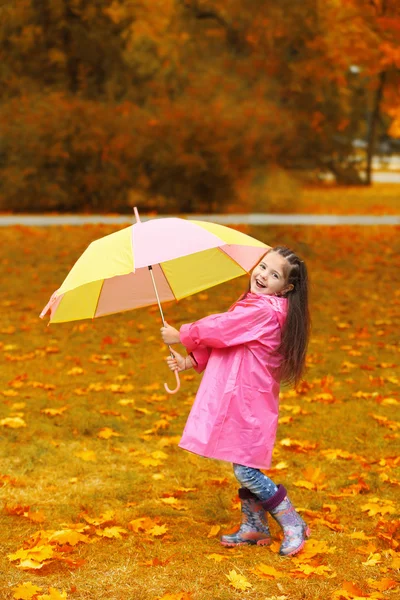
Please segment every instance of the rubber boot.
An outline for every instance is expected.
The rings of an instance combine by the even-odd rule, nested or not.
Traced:
[[[279,554],[285,556],[291,556],[296,554],[302,550],[306,540],[310,535],[310,529],[294,508],[287,495],[287,491],[282,485],[278,485],[278,490],[274,496],[262,503],[264,510],[268,511],[277,522],[283,530],[284,538],[280,548]]]
[[[246,488],[239,488],[239,497],[241,501],[241,512],[242,520],[238,529],[234,532],[230,534],[221,535],[220,541],[223,546],[232,547],[242,545],[269,545],[272,541],[271,536],[263,507],[261,502],[256,495]]]

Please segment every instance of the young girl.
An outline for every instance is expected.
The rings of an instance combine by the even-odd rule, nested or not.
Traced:
[[[280,381],[298,384],[303,372],[309,333],[308,278],[305,264],[294,252],[284,247],[275,247],[268,252],[250,275],[249,289],[226,313],[210,315],[193,323],[183,325],[179,331],[168,324],[161,328],[162,340],[169,345],[182,342],[189,354],[185,358],[173,349],[174,358],[166,359],[170,368],[177,371],[193,368],[199,373],[205,370],[195,401],[187,421],[179,447],[203,456],[232,462],[235,476],[241,485],[239,492],[242,510],[242,521],[235,533],[222,536],[221,543],[225,546],[248,544],[266,545],[272,542],[265,512],[269,512],[282,528],[284,537],[280,550],[280,555],[294,555],[301,550],[310,533],[309,528],[291,504],[284,487],[276,484],[259,469],[269,469],[277,430]]]

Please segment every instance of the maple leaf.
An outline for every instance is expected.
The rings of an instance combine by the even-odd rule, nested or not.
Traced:
[[[285,438],[280,441],[280,445],[286,448],[288,448],[294,451],[307,453],[308,451],[316,448],[318,444],[307,441],[294,440],[289,438]]]
[[[52,541],[58,544],[69,544],[70,546],[74,546],[80,543],[89,543],[89,539],[88,536],[84,535],[80,532],[68,529],[61,530],[54,532],[49,539],[49,541]]]
[[[43,589],[31,583],[32,582],[27,582],[17,586],[17,587],[12,589],[14,590],[13,598],[16,600],[31,600],[33,596],[37,595]]]
[[[226,556],[214,553],[213,554],[207,555],[206,556],[207,559],[211,560],[211,559],[215,561],[216,562],[220,562],[229,558]]]
[[[245,577],[239,574],[234,570],[229,571],[229,575],[225,575],[228,579],[229,580],[229,584],[236,589],[241,590],[246,590],[247,588],[251,588],[252,586],[247,580]]]
[[[221,528],[221,526],[219,525],[215,525],[213,526],[212,526],[207,536],[208,538],[215,537],[219,532]]]
[[[63,592],[59,592],[56,588],[50,587],[48,591],[50,592],[47,594],[42,595],[38,596],[37,600],[66,600],[67,598],[67,593],[64,589]]]
[[[367,512],[368,516],[374,516],[377,514],[385,515],[383,514],[395,514],[396,510],[393,505],[393,501],[387,500],[383,501],[376,497],[373,498],[367,503],[361,506],[361,510],[364,512]]]
[[[107,427],[103,427],[105,428],[100,429],[97,435],[97,437],[98,437],[102,439],[108,439],[112,437],[120,437],[123,435],[116,432],[112,429]]]
[[[374,566],[377,564],[381,562],[381,554],[379,553],[372,553],[368,556],[367,561],[366,561],[362,563],[364,566]]]
[[[155,526],[155,522],[148,517],[143,517],[130,521],[132,522],[128,523],[128,528],[132,531],[136,533],[148,531],[150,529]]]
[[[165,534],[168,530],[168,528],[164,525],[158,526],[160,525],[156,525],[149,530],[148,529],[148,533],[154,537],[159,537]]]
[[[298,564],[295,569],[293,569],[289,572],[294,573],[299,572],[307,576],[312,575],[319,575],[324,576],[333,571],[330,567],[323,565],[315,566],[311,564]],[[335,577],[336,573],[330,575],[330,577]]]
[[[65,406],[61,408],[49,408],[41,409],[41,413],[51,417],[58,416],[62,415],[68,408],[68,406]]]
[[[376,581],[368,577],[367,582],[369,586],[382,592],[387,590],[392,589],[398,585],[398,581],[392,580],[388,578],[384,578],[380,581]]]
[[[0,425],[11,428],[19,428],[24,427],[28,426],[27,425],[23,418],[17,417],[10,417],[0,420]]]
[[[75,456],[87,462],[95,462],[96,460],[96,455],[94,451],[86,450],[84,450],[79,452],[75,453]]]
[[[19,568],[23,570],[35,569],[39,569],[43,568],[46,564],[50,564],[51,561],[45,562],[47,563],[42,562],[38,562],[32,559],[28,558],[20,561],[20,563],[16,565],[18,569]]]
[[[22,549],[18,550],[15,554],[7,555],[10,561],[30,559],[38,563],[40,563],[52,557],[54,553],[52,547],[48,545],[43,545],[37,546],[26,550]]]
[[[278,571],[273,567],[265,564],[259,564],[253,569],[249,569],[252,573],[260,577],[268,579],[276,579],[287,575],[283,573]]]
[[[139,461],[139,463],[146,467],[156,467],[161,465],[162,463],[161,461],[153,458],[144,458]]]
[[[122,539],[122,535],[120,534],[127,534],[128,532],[124,529],[120,527],[116,526],[112,526],[114,527],[109,527],[104,529],[104,530],[97,529],[96,532],[97,535],[102,537],[113,538]]]
[[[88,523],[92,525],[99,526],[113,521],[115,517],[115,514],[113,510],[109,510],[104,513],[102,513],[99,517],[95,517],[93,518],[86,515],[83,515],[84,520]]]

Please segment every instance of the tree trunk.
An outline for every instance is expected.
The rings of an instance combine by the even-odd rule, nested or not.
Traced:
[[[367,138],[366,174],[365,181],[366,185],[370,185],[372,182],[372,162],[375,151],[377,126],[380,118],[380,110],[386,79],[386,72],[384,71],[379,74],[379,82],[378,87],[375,93],[374,101],[368,129]]]

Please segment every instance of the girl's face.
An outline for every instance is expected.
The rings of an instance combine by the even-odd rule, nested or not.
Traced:
[[[260,295],[282,295],[293,289],[293,284],[287,284],[287,279],[286,274],[289,269],[289,264],[285,258],[276,252],[271,251],[266,254],[258,265],[254,269],[251,275],[250,282],[250,292]]]

